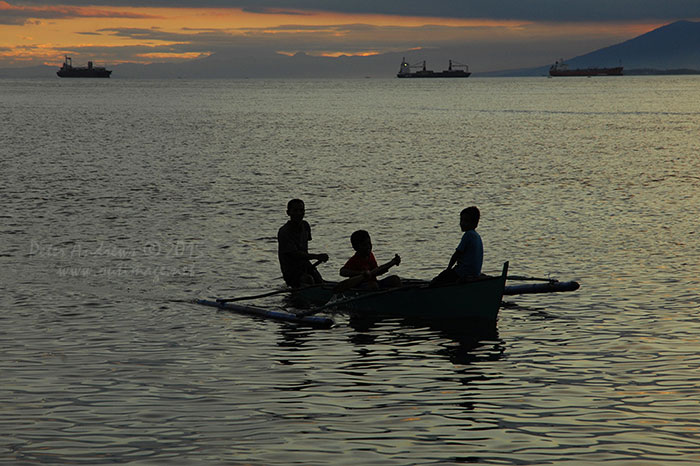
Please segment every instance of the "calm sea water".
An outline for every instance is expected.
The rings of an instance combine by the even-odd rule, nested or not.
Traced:
[[[700,464],[700,109],[700,77],[625,77],[607,79],[536,79],[265,81],[0,80],[0,219],[0,462],[93,464],[112,463],[173,464],[616,464]],[[468,204],[481,207],[486,273],[497,273],[505,260],[514,274],[579,281],[583,287],[575,293],[508,297],[495,329],[470,332],[418,326],[395,320],[358,323],[338,313],[334,329],[315,330],[195,306],[194,297],[243,296],[281,288],[274,238],[290,198],[303,197],[314,234],[312,249],[332,256],[319,270],[330,280],[351,253],[348,236],[355,228],[369,229],[380,262],[401,253],[400,275],[428,279],[443,269],[459,239],[458,212]],[[284,305],[277,296],[258,302],[271,308]]]

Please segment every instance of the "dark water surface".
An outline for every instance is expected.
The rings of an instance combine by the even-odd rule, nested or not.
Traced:
[[[134,462],[146,464],[620,464],[700,464],[700,109],[700,77],[624,77],[611,79],[471,79],[465,80],[241,81],[0,80],[0,219],[0,462],[93,464]],[[332,330],[315,330],[213,310],[191,303],[197,297],[246,295],[279,288],[275,235],[290,197],[303,197],[314,233],[313,248],[332,257],[320,270],[330,280],[351,253],[348,236],[357,227],[370,230],[379,262],[401,253],[400,275],[428,279],[442,270],[459,239],[458,212],[472,203],[481,207],[486,272],[495,274],[508,259],[512,273],[580,281],[582,288],[576,293],[508,297],[496,328],[467,330],[432,328],[394,320],[357,322],[340,313]],[[281,298],[262,299],[264,306],[281,306]]]

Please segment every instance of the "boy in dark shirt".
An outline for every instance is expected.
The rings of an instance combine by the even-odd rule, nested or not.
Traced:
[[[462,210],[460,214],[460,228],[464,232],[460,242],[450,259],[447,269],[442,272],[432,280],[431,286],[455,283],[479,277],[481,275],[481,271],[483,260],[483,244],[480,236],[475,230],[478,225],[480,218],[480,212],[477,207],[473,206]]]
[[[295,288],[323,283],[322,277],[310,260],[317,260],[323,262],[328,261],[328,255],[324,253],[311,255],[308,251],[308,242],[312,240],[310,224],[303,220],[305,213],[305,203],[299,199],[291,199],[287,205],[287,214],[291,219],[279,229],[277,237],[278,241],[278,257],[284,280],[290,286]]]

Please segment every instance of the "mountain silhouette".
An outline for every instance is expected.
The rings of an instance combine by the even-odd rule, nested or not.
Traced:
[[[649,32],[630,40],[583,55],[567,61],[572,67],[605,66],[615,66],[621,63],[627,69],[641,68],[668,69],[691,68],[700,69],[700,23],[687,21],[677,21]]]
[[[570,68],[605,67],[623,66],[626,74],[635,74],[643,70],[647,71],[654,70],[661,72],[669,70],[700,70],[700,22],[678,21],[658,28],[635,38],[576,57],[565,59]],[[546,75],[551,64],[539,67],[504,71],[482,74],[490,76],[523,76]],[[553,57],[552,63],[559,58]]]

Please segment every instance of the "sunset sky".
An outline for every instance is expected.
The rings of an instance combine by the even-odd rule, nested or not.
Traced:
[[[38,0],[10,1],[0,0],[0,67],[14,67],[44,64],[59,66],[65,54],[73,56],[76,65],[90,60],[111,65],[128,62],[146,63],[185,60],[223,51],[244,50],[251,53],[272,51],[284,54],[303,52],[313,55],[364,55],[422,49],[455,48],[468,44],[492,58],[491,69],[544,64],[559,56],[571,56],[623,41],[678,19],[697,20],[700,16],[700,1],[696,0],[298,0],[228,0],[130,1],[126,0],[46,1]]]

